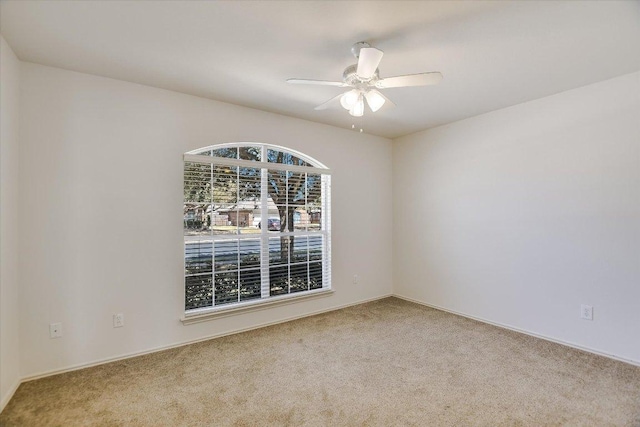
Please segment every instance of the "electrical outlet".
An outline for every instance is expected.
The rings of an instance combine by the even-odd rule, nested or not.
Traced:
[[[353,278],[352,283],[354,284],[358,284],[359,282],[359,277],[357,274],[353,276]]]
[[[588,305],[581,305],[581,318],[587,320],[593,320],[593,307]]]
[[[58,338],[62,337],[62,323],[51,323],[50,326],[50,338]]]
[[[118,313],[113,315],[113,327],[116,328],[123,327],[124,325],[124,314],[122,313]]]

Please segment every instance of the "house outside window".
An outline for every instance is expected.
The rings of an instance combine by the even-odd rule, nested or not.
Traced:
[[[185,278],[185,315],[190,315],[210,312],[325,291],[331,289],[330,170],[320,163],[301,153],[278,146],[256,143],[231,143],[212,146],[188,152],[184,156],[184,196],[183,215]]]

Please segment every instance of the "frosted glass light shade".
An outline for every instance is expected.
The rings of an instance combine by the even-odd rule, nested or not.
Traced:
[[[362,95],[360,94],[356,102],[349,112],[352,116],[359,117],[363,116],[364,112],[364,100]]]
[[[368,104],[372,111],[375,112],[383,106],[385,102],[385,98],[377,90],[373,89],[368,91],[365,95]]]
[[[358,101],[358,100],[360,96],[359,92],[354,89],[352,90],[344,93],[340,99],[340,102],[343,108],[347,110],[351,110]]]

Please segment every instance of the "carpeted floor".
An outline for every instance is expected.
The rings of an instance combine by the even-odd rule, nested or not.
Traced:
[[[391,426],[402,425],[439,426],[640,426],[640,368],[393,298],[383,300],[231,336],[24,383],[0,416],[0,426],[297,426]]]

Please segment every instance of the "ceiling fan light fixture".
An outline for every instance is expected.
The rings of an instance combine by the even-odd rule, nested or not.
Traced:
[[[347,110],[351,110],[356,104],[359,101],[360,93],[355,89],[349,91],[344,93],[340,99],[340,102],[343,108]]]
[[[349,111],[350,114],[355,117],[359,117],[363,116],[364,112],[364,100],[362,94],[359,94],[359,95],[356,102],[353,106]]]
[[[403,87],[422,86],[437,84],[442,80],[442,73],[435,71],[381,78],[378,67],[384,54],[381,50],[375,48],[364,42],[358,42],[352,46],[352,53],[357,59],[357,63],[350,65],[343,70],[342,81],[335,81],[300,79],[296,78],[286,80],[292,84],[307,84],[348,88],[346,92],[336,95],[328,101],[316,106],[314,110],[324,110],[338,103],[354,117],[360,117],[364,115],[365,101],[371,111],[375,113],[385,105],[389,108],[396,105],[379,90]]]
[[[373,89],[368,91],[365,95],[368,104],[372,112],[376,112],[385,104],[385,98],[377,90]]]

